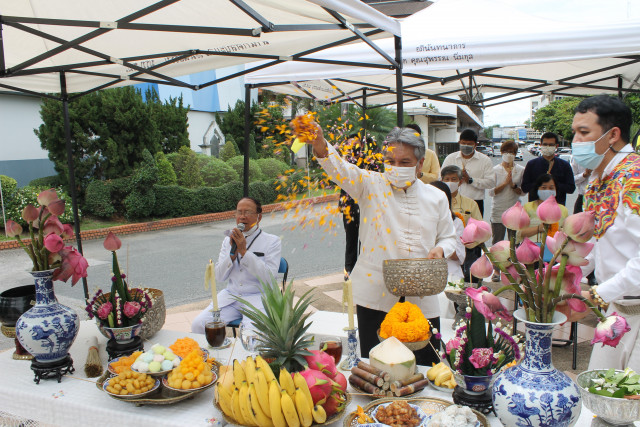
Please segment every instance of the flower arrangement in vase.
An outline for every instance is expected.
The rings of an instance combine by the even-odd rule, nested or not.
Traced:
[[[68,351],[78,333],[79,321],[77,314],[70,308],[58,303],[54,293],[53,280],[59,280],[65,282],[71,279],[72,287],[81,278],[86,277],[88,264],[85,258],[71,246],[65,246],[64,239],[71,238],[74,234],[70,225],[61,223],[58,217],[65,212],[65,201],[59,198],[54,188],[40,192],[37,197],[38,207],[28,203],[23,209],[22,217],[28,225],[29,241],[22,240],[23,227],[12,220],[6,221],[6,232],[9,237],[14,237],[31,259],[33,268],[30,273],[34,277],[36,288],[36,304],[19,318],[16,324],[16,334],[21,345],[34,357],[36,362],[43,364],[56,364],[68,359]]]
[[[580,393],[574,382],[563,373],[555,369],[551,361],[551,336],[553,327],[565,322],[571,310],[580,311],[591,309],[600,320],[592,343],[598,342],[615,347],[623,334],[629,331],[626,320],[615,313],[606,318],[595,305],[582,296],[580,284],[582,273],[580,267],[589,263],[585,258],[594,246],[589,241],[593,236],[595,225],[593,212],[588,211],[568,216],[556,233],[549,237],[549,230],[556,227],[562,217],[561,210],[553,195],[538,205],[536,213],[543,225],[546,238],[539,247],[527,238],[516,248],[516,232],[530,225],[530,217],[519,202],[502,214],[502,221],[508,231],[509,240],[498,242],[488,249],[485,243],[491,236],[491,225],[482,221],[470,220],[461,237],[464,245],[469,249],[480,245],[485,254],[471,266],[470,273],[479,278],[486,278],[492,275],[494,266],[501,271],[501,279],[504,285],[492,295],[485,288],[475,292],[474,304],[480,312],[510,316],[509,312],[495,296],[507,290],[514,290],[523,307],[514,313],[516,318],[526,324],[526,350],[523,362],[504,371],[494,384],[492,391],[494,407],[504,425],[574,425],[580,412]],[[547,264],[542,260],[546,246],[553,255]]]
[[[103,243],[104,248],[112,252],[112,283],[110,293],[105,293],[101,290],[97,291],[91,300],[87,301],[86,311],[91,319],[95,317],[103,333],[119,342],[129,342],[139,335],[144,315],[152,307],[152,298],[146,289],[138,288],[130,289],[126,281],[126,275],[121,273],[116,252],[121,246],[121,241],[114,233],[109,232]]]

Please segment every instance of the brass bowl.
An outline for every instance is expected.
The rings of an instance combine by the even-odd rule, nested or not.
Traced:
[[[389,292],[396,296],[427,296],[436,295],[442,292],[447,285],[448,271],[446,260],[442,259],[436,259],[416,258],[414,259],[389,259],[383,261],[383,276],[385,284]]]

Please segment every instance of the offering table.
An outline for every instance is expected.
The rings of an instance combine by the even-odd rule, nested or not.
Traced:
[[[71,348],[71,356],[74,361],[75,373],[64,376],[60,384],[55,380],[42,380],[39,385],[34,383],[29,361],[12,360],[12,351],[0,352],[0,425],[50,425],[67,427],[92,425],[117,427],[138,425],[145,426],[211,426],[224,421],[220,412],[213,404],[213,387],[197,394],[193,398],[170,405],[149,405],[138,407],[130,402],[117,401],[96,387],[95,380],[86,378],[83,369],[88,351],[87,339],[94,335],[99,337],[102,365],[106,369],[107,364],[104,340],[101,336],[94,321],[82,321],[77,340]],[[145,342],[146,350],[156,343],[170,346],[176,339],[188,336],[200,343],[202,347],[208,348],[204,335],[162,330],[153,337],[152,342]],[[224,365],[234,358],[243,359],[248,355],[238,340],[228,348],[210,353]],[[356,410],[356,405],[364,406],[371,401],[369,397],[353,394],[351,403],[343,415]],[[425,396],[451,400],[451,395],[428,388],[413,396]],[[590,426],[593,416],[584,406],[576,426]],[[501,426],[499,420],[493,416],[488,416],[491,426]],[[342,418],[329,426],[338,427],[343,423]],[[424,373],[426,367],[419,367],[419,371]],[[316,341],[323,336],[317,334]]]

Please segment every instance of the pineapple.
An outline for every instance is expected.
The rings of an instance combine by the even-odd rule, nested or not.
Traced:
[[[263,283],[262,302],[265,309],[264,313],[248,302],[239,297],[234,298],[244,305],[241,309],[242,314],[252,320],[261,341],[257,348],[260,355],[267,360],[273,359],[271,366],[274,372],[279,372],[280,368],[286,368],[290,373],[304,370],[306,363],[304,356],[313,355],[306,349],[312,344],[313,338],[305,334],[310,325],[304,323],[310,315],[304,312],[313,301],[310,290],[305,293],[294,306],[294,294],[292,281],[282,293],[275,277],[270,283]]]

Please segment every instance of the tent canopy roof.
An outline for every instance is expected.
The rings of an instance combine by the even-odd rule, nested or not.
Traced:
[[[302,0],[291,2],[276,0],[116,0],[112,1],[68,0],[32,0],[26,1],[0,0],[2,38],[0,46],[0,84],[3,89],[53,93],[60,92],[60,71],[65,71],[68,92],[81,92],[141,82],[150,82],[182,86],[196,89],[216,82],[205,82],[198,86],[185,84],[174,77],[241,64],[262,59],[271,64],[288,60],[302,60],[305,54],[331,45],[362,40],[364,33],[373,38],[400,34],[399,23],[358,0]]]
[[[441,0],[402,21],[403,84],[406,99],[426,98],[456,102],[478,103],[484,101],[478,93],[500,92],[504,94],[484,96],[485,102],[501,103],[507,94],[521,93],[527,97],[549,92],[564,95],[581,95],[617,91],[638,91],[637,80],[640,74],[640,7],[620,0],[614,0],[603,9],[601,2],[594,0],[559,2],[523,0]],[[358,101],[362,96],[362,89],[367,88],[367,102],[381,104],[395,101],[395,77],[392,70],[320,64],[286,63],[252,73],[247,78],[247,82],[258,85],[271,84],[270,90],[337,101]],[[335,59],[354,58],[368,63],[379,61],[358,43],[334,48],[319,53],[314,57]],[[377,43],[391,54],[393,50],[393,41],[384,39]],[[293,80],[298,83],[292,86],[288,83]]]

